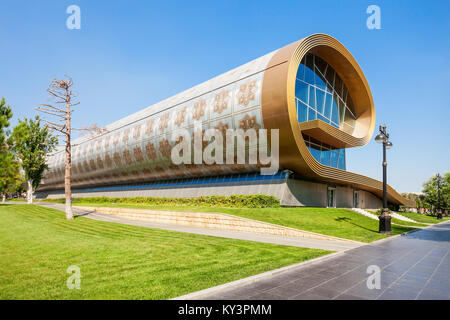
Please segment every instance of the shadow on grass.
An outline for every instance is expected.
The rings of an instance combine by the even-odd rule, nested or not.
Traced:
[[[81,217],[85,217],[90,215],[96,212],[92,211],[88,211],[90,212],[78,213],[74,213],[74,219],[77,219]]]
[[[363,229],[367,230],[371,232],[378,233],[378,231],[371,229],[368,228],[360,225],[356,223],[349,221],[353,219],[346,217],[339,217],[335,218],[335,221],[340,222],[346,222],[353,225]]]
[[[73,218],[76,219],[83,217],[86,217],[95,212],[93,210],[92,212],[78,213],[73,215]]]
[[[55,204],[53,203],[46,203],[42,202],[40,203],[36,203],[36,205],[38,205],[42,207],[55,210],[65,215],[65,208],[55,207]],[[96,213],[93,211],[91,211],[80,213],[75,212],[73,206],[72,208],[73,212],[74,220],[80,218],[78,217],[83,217],[88,216],[91,214]]]

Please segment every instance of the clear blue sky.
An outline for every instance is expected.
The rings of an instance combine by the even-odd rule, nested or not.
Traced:
[[[0,0],[0,96],[5,96],[15,113],[13,124],[20,118],[36,114],[33,107],[47,101],[46,87],[52,78],[70,74],[75,80],[81,103],[73,117],[76,126],[94,123],[105,125],[312,33],[328,33],[344,44],[359,62],[371,86],[376,108],[377,124],[387,123],[394,146],[388,153],[389,183],[399,191],[420,192],[422,182],[435,173],[450,171],[450,18],[450,1],[325,1],[252,1],[145,1],[125,0],[115,1],[59,0],[48,1]],[[373,141],[364,147],[348,150],[347,167],[351,171],[381,179],[381,148]],[[81,30],[67,30],[66,25],[66,7],[76,3],[81,9]],[[381,30],[369,30],[366,26],[366,8],[373,3],[381,8]]]

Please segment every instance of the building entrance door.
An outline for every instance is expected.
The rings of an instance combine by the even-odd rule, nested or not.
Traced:
[[[354,201],[354,205],[353,203],[354,208],[360,208],[360,202],[359,193],[358,191],[354,191],[354,195],[353,199]]]
[[[335,191],[337,191],[333,188],[328,188],[327,197],[327,207],[332,207],[332,208],[336,207],[336,202]]]

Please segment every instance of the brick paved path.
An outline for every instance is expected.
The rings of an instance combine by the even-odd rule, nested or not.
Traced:
[[[273,277],[240,287],[210,295],[206,299],[366,299],[450,299],[450,221],[402,236],[347,251],[338,256],[294,269]],[[368,289],[367,284],[368,273],[367,268],[371,265],[377,265],[381,270],[381,289]]]

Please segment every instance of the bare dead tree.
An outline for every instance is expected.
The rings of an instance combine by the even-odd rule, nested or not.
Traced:
[[[65,208],[66,218],[69,220],[73,220],[71,188],[71,138],[72,130],[78,130],[87,131],[93,134],[98,134],[107,130],[103,128],[99,128],[95,125],[83,128],[71,128],[71,116],[73,111],[72,107],[80,104],[74,101],[78,94],[72,91],[73,82],[72,78],[66,75],[67,80],[53,79],[47,89],[47,91],[55,104],[61,105],[61,107],[50,104],[41,104],[41,106],[35,109],[39,111],[59,118],[56,122],[44,119],[48,127],[59,132],[61,136],[65,137],[65,200]]]
[[[97,127],[99,126],[95,123],[93,124],[81,127],[76,130],[80,130],[88,132],[84,135],[88,135],[91,139],[92,138],[96,136],[107,132],[107,129],[104,127]]]

